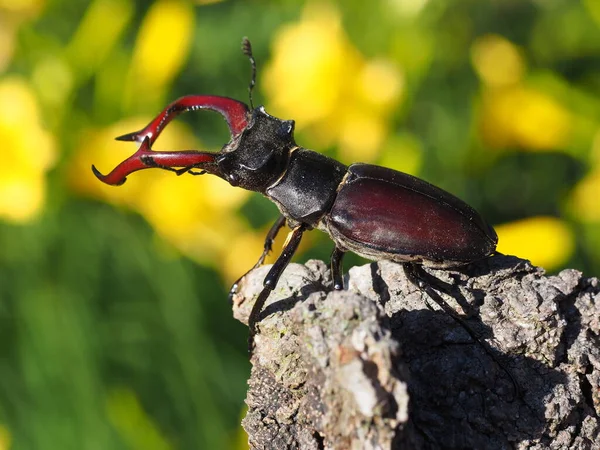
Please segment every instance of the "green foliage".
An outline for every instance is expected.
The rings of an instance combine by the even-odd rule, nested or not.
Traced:
[[[72,201],[56,212],[27,227],[2,226],[0,230],[0,281],[2,346],[0,396],[1,420],[13,434],[15,448],[225,448],[237,430],[248,368],[245,346],[245,329],[231,317],[226,295],[218,275],[177,256],[154,239],[151,230],[139,218],[102,205]]]

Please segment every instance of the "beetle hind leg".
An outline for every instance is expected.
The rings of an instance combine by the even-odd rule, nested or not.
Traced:
[[[404,263],[403,266],[407,279],[417,287],[425,292],[436,304],[465,330],[469,335],[501,369],[508,377],[513,385],[514,391],[516,397],[520,396],[520,388],[518,383],[511,371],[505,366],[495,354],[493,349],[479,336],[439,294],[432,286],[433,283],[438,286],[442,292],[452,295],[450,291],[442,281],[427,273],[420,265],[413,263]]]

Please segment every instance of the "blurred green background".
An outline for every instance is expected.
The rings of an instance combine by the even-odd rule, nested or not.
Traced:
[[[418,175],[450,191],[476,207],[499,230],[500,251],[527,258],[553,272],[571,266],[591,275],[600,274],[600,2],[593,0],[398,0],[309,2],[96,0],[92,1],[0,0],[0,449],[137,449],[246,448],[240,424],[248,370],[245,327],[233,320],[225,291],[258,258],[266,230],[278,214],[274,205],[256,195],[232,188],[214,177],[192,177],[151,170],[133,174],[122,188],[102,186],[91,174],[92,163],[105,173],[136,150],[133,144],[113,141],[115,136],[141,128],[171,100],[190,93],[224,95],[246,101],[251,67],[239,50],[242,36],[251,38],[259,68],[255,100],[281,119],[296,119],[298,144],[327,153],[347,163],[358,161],[378,163]],[[217,114],[189,113],[168,127],[155,149],[218,149],[229,139],[226,124]],[[296,260],[327,258],[332,247],[325,235],[315,232],[308,235]],[[349,257],[346,267],[361,261]]]

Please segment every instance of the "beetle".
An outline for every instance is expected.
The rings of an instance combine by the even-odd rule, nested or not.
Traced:
[[[358,163],[347,166],[336,160],[297,145],[294,139],[294,120],[280,120],[268,114],[263,106],[252,107],[252,89],[255,83],[256,67],[249,41],[244,39],[243,50],[252,63],[252,78],[249,88],[250,106],[232,98],[208,95],[192,95],[183,97],[170,104],[143,129],[115,138],[122,141],[133,141],[140,144],[137,151],[105,176],[92,166],[93,173],[103,182],[112,185],[122,185],[130,173],[147,168],[160,168],[180,174],[211,174],[226,180],[232,186],[260,193],[276,204],[281,214],[267,234],[263,252],[253,268],[262,265],[279,230],[286,225],[291,229],[282,251],[265,278],[262,289],[252,308],[248,323],[250,332],[249,343],[251,352],[260,313],[267,299],[298,247],[304,233],[312,229],[318,229],[328,234],[335,243],[330,262],[334,289],[343,290],[342,261],[345,253],[350,251],[371,260],[384,259],[402,263],[413,282],[418,275],[416,268],[421,266],[443,269],[461,266],[494,255],[498,240],[496,232],[472,207],[453,195],[417,177],[380,166]],[[232,138],[217,153],[192,150],[176,151],[154,151],[151,147],[167,124],[182,112],[204,109],[218,112],[226,119]],[[232,288],[231,294],[236,291],[239,279]]]

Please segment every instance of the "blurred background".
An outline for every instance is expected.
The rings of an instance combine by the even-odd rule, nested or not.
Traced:
[[[246,102],[251,67],[239,49],[242,36],[251,38],[259,68],[255,102],[282,119],[296,119],[297,143],[350,163],[358,161],[381,164],[422,177],[466,200],[495,226],[500,237],[499,251],[525,258],[553,273],[570,266],[592,276],[600,273],[600,2],[593,0],[481,0],[269,1],[0,0],[0,449],[244,449],[247,441],[240,425],[249,367],[246,350],[247,329],[232,319],[226,293],[231,283],[257,261],[267,229],[278,215],[275,206],[260,196],[230,187],[215,177],[178,176],[157,170],[135,173],[122,188],[106,187],[92,176],[91,163],[105,173],[135,151],[135,144],[113,141],[115,136],[140,129],[170,101],[190,93],[230,96]],[[226,124],[217,113],[188,113],[169,126],[153,148],[218,150],[229,138]],[[296,259],[328,258],[332,245],[325,235],[309,232]],[[363,262],[351,256],[345,267]]]

